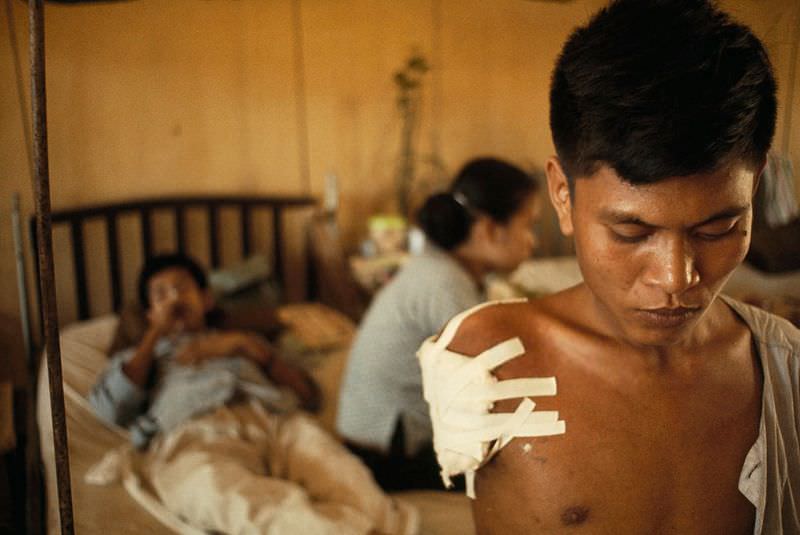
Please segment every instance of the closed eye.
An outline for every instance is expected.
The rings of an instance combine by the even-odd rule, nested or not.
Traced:
[[[698,228],[695,232],[696,236],[702,239],[711,241],[725,237],[731,234],[736,228],[740,218],[716,221]]]
[[[624,243],[637,243],[645,240],[651,233],[650,229],[641,225],[632,223],[624,223],[620,224],[614,225],[608,227],[612,238],[616,241]]]

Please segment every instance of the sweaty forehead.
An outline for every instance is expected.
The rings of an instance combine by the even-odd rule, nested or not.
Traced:
[[[643,222],[655,225],[692,225],[722,213],[746,209],[750,204],[754,191],[755,173],[743,165],[706,173],[668,178],[649,184],[631,184],[621,179],[612,168],[604,166],[590,176],[575,181],[574,211],[576,216],[608,217],[637,219]]]

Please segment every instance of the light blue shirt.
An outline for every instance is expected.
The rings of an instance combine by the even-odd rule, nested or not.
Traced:
[[[296,408],[298,399],[287,389],[280,389],[270,382],[255,363],[244,357],[229,357],[211,358],[195,366],[180,365],[174,359],[176,350],[198,334],[159,338],[154,348],[152,387],[141,388],[130,380],[123,370],[123,365],[135,355],[136,348],[129,348],[114,355],[106,369],[97,380],[89,395],[89,401],[98,416],[106,421],[130,429],[132,443],[139,448],[145,446],[156,433],[169,431],[186,420],[214,409],[231,401],[238,392],[259,400],[274,412],[285,412]]]
[[[384,452],[388,450],[398,420],[403,422],[406,455],[414,455],[424,444],[432,442],[432,431],[427,404],[423,398],[420,366],[414,354],[425,339],[437,333],[452,316],[483,301],[483,297],[476,283],[462,266],[442,250],[428,244],[425,251],[411,258],[387,285],[375,297],[360,326],[349,356],[341,388],[337,418],[337,431],[341,436],[360,445],[369,446]]]

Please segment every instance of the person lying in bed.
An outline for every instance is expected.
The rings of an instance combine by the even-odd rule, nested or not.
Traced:
[[[166,508],[197,528],[228,533],[331,533],[417,533],[417,511],[386,496],[373,480],[367,468],[343,446],[296,408],[316,409],[320,403],[317,387],[307,374],[283,361],[265,340],[246,332],[207,329],[206,316],[213,305],[203,269],[187,255],[159,255],[148,260],[140,275],[138,287],[142,308],[146,309],[149,326],[139,345],[114,355],[90,393],[90,402],[101,419],[130,429],[132,443],[144,451],[144,472]]]
[[[563,232],[572,236],[584,283],[537,301],[489,305],[454,318],[437,339],[427,340],[418,354],[433,422],[435,447],[445,477],[466,472],[479,534],[778,534],[800,534],[800,331],[782,319],[720,295],[720,289],[748,251],[753,197],[775,129],[776,87],[767,53],[753,33],[704,0],[617,0],[570,36],[557,62],[551,84],[551,127],[557,155],[547,162],[548,190]]]

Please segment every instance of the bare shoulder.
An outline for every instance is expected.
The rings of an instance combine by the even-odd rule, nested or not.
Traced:
[[[499,343],[518,336],[529,344],[535,344],[537,339],[568,320],[569,315],[567,311],[572,308],[570,292],[561,292],[544,298],[533,300],[521,300],[498,302],[483,306],[463,318],[448,346],[449,350],[468,356],[475,356]]]
[[[497,302],[485,305],[464,317],[448,345],[448,350],[467,356],[475,356],[510,337],[516,336],[514,326],[522,322],[526,318],[534,317],[536,307],[533,302],[520,300],[511,302]]]

